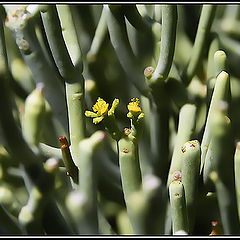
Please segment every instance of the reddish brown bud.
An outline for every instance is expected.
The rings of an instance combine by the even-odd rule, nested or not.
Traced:
[[[58,139],[60,143],[61,148],[64,147],[69,147],[69,144],[67,139],[66,136],[60,136]]]

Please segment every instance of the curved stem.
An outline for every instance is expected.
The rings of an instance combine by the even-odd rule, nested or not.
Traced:
[[[161,35],[160,56],[157,65],[157,66],[153,74],[153,75],[149,81],[150,86],[153,84],[155,84],[160,81],[164,81],[167,77],[170,71],[172,65],[175,48],[176,35],[177,23],[177,6],[175,5],[163,5],[162,8],[162,31]]]
[[[127,35],[125,21],[123,13],[121,11],[121,7],[120,10],[118,5],[116,8],[105,5],[104,6],[106,13],[107,19],[108,31],[110,35],[110,39],[119,60],[125,72],[129,79],[134,85],[144,96],[148,96],[148,90],[144,80],[144,77],[141,70],[139,65],[136,63],[138,62],[132,51]]]

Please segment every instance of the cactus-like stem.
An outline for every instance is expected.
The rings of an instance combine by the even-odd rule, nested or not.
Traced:
[[[174,234],[179,231],[182,230],[188,233],[188,228],[189,230],[188,223],[187,212],[186,207],[186,203],[185,196],[184,187],[181,181],[177,180],[176,181],[172,181],[169,186],[170,206],[171,206],[172,226],[173,235]]]
[[[144,18],[142,18],[136,6],[137,5],[122,5],[123,9],[124,9],[124,13],[129,21],[137,30],[145,32],[146,31],[147,33],[150,29],[147,21],[144,21]]]
[[[36,146],[39,144],[41,135],[41,130],[43,126],[43,123],[45,111],[45,99],[43,95],[43,86],[39,85],[37,85],[36,89],[28,96],[25,102],[25,110],[23,118],[23,133],[28,143],[32,146]]]
[[[67,199],[67,205],[71,213],[77,224],[77,228],[81,234],[99,234],[99,229],[97,203],[97,183],[96,170],[94,160],[94,153],[105,137],[105,133],[101,131],[97,131],[89,138],[84,139],[80,142],[79,146],[82,156],[81,161],[77,165],[80,170],[79,173],[79,189],[71,194]],[[83,200],[80,201],[76,201],[79,197]]]
[[[202,60],[205,46],[208,37],[210,32],[213,20],[214,20],[215,14],[217,7],[216,5],[203,5],[199,22],[195,40],[194,43],[191,56],[188,64],[182,75],[183,76],[183,80],[187,86],[189,84],[196,73],[198,67]]]
[[[193,138],[195,132],[196,120],[196,105],[186,103],[181,109],[179,115],[179,119],[178,130],[175,143],[169,172],[167,184],[169,187],[169,185],[173,179],[173,173],[177,171],[181,171],[182,167],[182,153],[181,148],[185,143]]]
[[[125,21],[123,13],[122,14],[121,9],[118,5],[116,8],[106,5],[104,5],[105,10],[107,19],[108,30],[110,35],[110,39],[113,46],[115,50],[121,64],[128,77],[139,91],[141,93],[145,96],[149,95],[147,87],[144,81],[144,77],[142,76],[140,66],[139,66],[131,48],[127,35]]]
[[[5,7],[9,20],[6,25],[14,32],[15,36],[16,42],[19,48],[26,63],[30,69],[34,77],[34,81],[37,83],[44,83],[44,95],[48,101],[52,108],[54,114],[61,123],[64,130],[68,134],[67,123],[67,117],[66,110],[65,95],[63,85],[57,74],[56,74],[52,64],[45,56],[42,48],[36,34],[34,27],[34,20],[26,18],[25,22],[23,27],[15,26],[15,24],[22,21],[22,16],[17,16],[18,21],[15,21],[14,14],[17,14],[18,9],[15,9],[16,13],[11,13],[11,7],[7,8]],[[25,13],[20,5],[19,11]]]
[[[116,218],[118,230],[121,235],[133,235],[133,232],[131,224],[129,220],[129,218],[127,212],[128,211],[123,210],[119,212],[117,216],[117,220]]]
[[[154,17],[156,22],[160,22],[162,17],[162,13],[161,9],[162,5],[158,4],[156,4],[154,10]]]
[[[177,21],[177,6],[175,5],[163,5],[162,8],[162,27],[160,52],[160,56],[155,70],[152,76],[149,80],[149,84],[153,86],[159,82],[164,81],[167,77],[171,68],[174,54],[175,46],[176,35]]]
[[[87,58],[89,62],[94,61],[95,61],[96,58],[102,45],[105,38],[107,34],[107,22],[106,17],[105,8],[102,9],[101,17],[100,17],[98,25],[96,29],[94,37],[92,41],[90,49],[87,54]]]
[[[214,152],[212,162],[212,168],[213,170],[210,174],[210,178],[213,182],[216,188],[216,190],[220,212],[221,220],[223,227],[224,234],[239,234],[239,222],[237,204],[235,188],[234,175],[234,145],[231,136],[231,124],[230,119],[226,117],[226,109],[221,108],[217,107],[214,117],[211,123],[212,133],[212,148]]]
[[[11,110],[11,94],[8,83],[8,79],[5,75],[1,75],[1,86],[3,93],[0,97],[0,101],[5,103],[2,107],[0,117],[0,121],[7,144],[8,148],[12,155],[15,160],[20,163],[23,164],[25,172],[35,188],[39,192],[43,195],[43,200],[47,201],[49,192],[52,186],[51,184],[51,180],[41,164],[41,159],[37,156],[36,156],[32,150],[28,145],[24,139],[18,127],[17,126]],[[48,213],[56,217],[55,213],[54,213],[52,208],[48,209]],[[6,46],[3,44],[0,47],[0,48],[4,48]],[[1,34],[0,38],[3,40],[3,36]],[[3,41],[0,42],[3,43],[5,42]]]
[[[189,233],[191,234],[193,231],[195,222],[196,206],[197,197],[198,191],[198,186],[200,174],[200,143],[196,140],[192,140],[194,141],[190,141],[186,142],[182,148],[182,182],[184,186],[186,203],[188,219],[189,223]]]
[[[127,116],[131,121],[131,129],[127,128],[124,129],[124,134],[117,143],[120,169],[122,185],[124,196],[129,217],[134,232],[137,231],[135,223],[134,214],[131,207],[130,200],[131,196],[136,192],[140,191],[142,187],[142,176],[139,159],[139,154],[138,143],[142,129],[142,122],[144,115],[139,105],[140,102],[138,98],[133,98],[127,107],[129,111]]]
[[[76,185],[74,184],[78,185],[79,183],[79,171],[72,158],[68,142],[66,137],[62,136],[63,137],[59,137],[60,146],[62,154],[63,161],[66,168],[67,175],[70,176],[73,181],[73,187]]]
[[[216,68],[220,69],[216,66],[216,64],[217,62],[214,61],[214,56],[216,52],[220,49],[220,44],[219,37],[217,34],[213,34],[211,42],[209,48],[208,55],[207,74],[207,107],[209,107],[212,95],[216,80]]]
[[[126,203],[128,202],[128,198],[131,194],[132,193],[140,189],[141,189],[142,180],[141,179],[141,172],[139,162],[138,149],[138,145],[136,141],[131,138],[131,129],[125,129],[125,136],[118,141],[119,161],[121,176],[124,194]]]
[[[129,199],[129,206],[131,209],[131,216],[133,220],[134,218],[133,225],[133,229],[136,234],[145,234],[150,235],[159,234],[163,234],[164,228],[164,224],[165,212],[167,200],[165,189],[161,183],[160,179],[153,175],[146,175],[143,180],[143,188],[140,190],[132,194]],[[151,221],[148,220],[151,219]]]
[[[40,142],[39,147],[43,154],[49,158],[54,157],[58,159],[61,159],[62,157],[61,149],[54,147],[48,145],[43,143],[41,143]]]
[[[79,67],[82,72],[83,68],[83,62],[82,57],[81,48],[78,37],[77,32],[76,26],[74,21],[74,17],[72,11],[72,7],[69,5],[65,5],[59,4],[61,5],[56,5],[57,10],[62,29],[62,33],[69,55],[74,66],[75,66]]]
[[[201,144],[201,172],[202,170],[204,165],[205,159],[210,142],[211,137],[210,132],[210,125],[215,112],[216,107],[220,100],[228,102],[227,103],[231,100],[229,99],[230,95],[230,80],[228,72],[222,71],[217,77],[212,97],[210,105],[208,112],[205,128]]]
[[[152,25],[152,22],[148,21],[147,20],[147,19],[142,18],[136,6],[137,5],[122,5],[122,8],[125,16],[128,21],[126,22],[127,26],[129,39],[133,50],[135,55],[139,60],[140,58],[141,63],[145,65],[147,63],[150,61],[154,52],[154,35],[151,29]]]
[[[132,226],[134,229],[134,225],[133,221],[134,221],[131,216],[131,208],[129,205],[129,200],[132,194],[140,190],[142,186],[142,179],[138,153],[138,145],[135,140],[134,142],[131,138],[130,134],[131,130],[129,129],[125,129],[125,133],[126,133],[125,137],[122,137],[118,142],[118,147],[119,161],[121,177],[122,184],[125,202],[126,202],[127,210]]]
[[[225,52],[221,50],[219,50],[215,52],[214,57],[215,74],[216,78],[222,71],[228,71],[227,66],[228,68],[227,63],[227,57]]]
[[[216,66],[214,61],[214,56],[217,50],[218,51],[220,48],[219,44],[220,46],[219,35],[215,33],[211,35],[211,40],[208,53],[208,57],[207,72],[207,79],[208,81],[216,76]],[[223,69],[221,70],[226,70],[224,69]]]
[[[42,15],[44,25],[50,47],[55,61],[61,75],[65,81],[68,113],[69,125],[71,148],[74,162],[76,163],[80,157],[78,146],[79,142],[85,137],[85,128],[84,105],[84,79],[82,75],[82,65],[78,66],[79,65],[74,66],[72,62],[71,56],[70,56],[63,37],[61,29],[61,24],[58,15],[57,10],[55,6],[49,6],[47,11],[43,12]],[[76,64],[80,61],[78,58],[72,57]],[[71,18],[71,13],[65,11],[69,16],[67,16]],[[62,6],[62,8],[67,8],[67,6]],[[78,45],[76,42],[74,46]],[[68,25],[64,27],[70,27]],[[72,40],[75,42],[78,40]]]

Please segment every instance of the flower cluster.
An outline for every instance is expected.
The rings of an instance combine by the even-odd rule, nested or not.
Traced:
[[[93,111],[85,111],[85,116],[93,118],[93,123],[96,124],[100,123],[104,118],[114,116],[115,110],[119,104],[119,99],[114,99],[114,100],[110,109],[109,108],[109,103],[106,102],[106,101],[99,97],[97,100],[97,102],[92,106]],[[127,107],[129,111],[127,115],[127,117],[133,119],[138,120],[144,117],[144,114],[140,106],[140,100],[137,98],[132,98],[130,103],[129,103]]]
[[[144,113],[142,111],[141,107],[139,106],[140,104],[140,100],[137,98],[132,98],[130,103],[129,103],[127,107],[129,111],[127,115],[128,118],[134,119],[138,119],[138,120],[144,117]]]
[[[119,103],[119,100],[115,98],[110,109],[109,108],[109,104],[101,98],[100,97],[96,100],[98,101],[93,105],[92,110],[93,108],[93,112],[91,111],[85,111],[85,116],[94,118],[93,119],[93,123],[96,124],[100,123],[105,117],[112,116],[114,115],[115,110]]]

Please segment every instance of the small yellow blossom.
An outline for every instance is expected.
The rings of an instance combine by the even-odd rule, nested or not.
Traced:
[[[102,98],[99,97],[97,100],[97,101],[93,107],[92,106],[93,111],[97,113],[99,117],[100,116],[105,115],[107,113],[109,104],[105,102]]]
[[[97,100],[97,101],[93,106],[92,108],[94,112],[90,111],[85,111],[85,116],[94,118],[93,119],[93,123],[96,124],[102,121],[105,117],[114,115],[114,112],[119,103],[119,100],[117,99],[114,100],[112,106],[109,111],[109,104],[105,102],[102,98],[99,97]]]
[[[140,103],[140,100],[137,98],[132,98],[130,103],[129,103],[127,107],[129,111],[130,112],[126,115],[130,118],[137,117],[142,114],[142,110],[140,106],[139,107]]]

